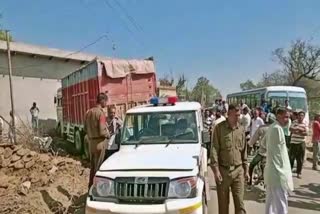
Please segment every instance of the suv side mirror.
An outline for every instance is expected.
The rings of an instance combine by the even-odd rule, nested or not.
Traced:
[[[210,132],[206,130],[204,131],[202,131],[202,143],[206,145],[210,143],[211,141],[210,136]]]

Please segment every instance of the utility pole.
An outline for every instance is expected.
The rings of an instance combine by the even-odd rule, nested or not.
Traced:
[[[6,34],[7,48],[8,66],[9,72],[9,77],[10,93],[11,103],[12,121],[12,128],[11,126],[13,136],[14,144],[16,144],[16,129],[15,118],[14,103],[13,94],[12,77],[12,67],[11,58],[10,43],[10,39],[9,32],[10,31],[6,30]]]

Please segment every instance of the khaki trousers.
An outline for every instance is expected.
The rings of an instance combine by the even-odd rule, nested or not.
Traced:
[[[102,138],[100,139],[91,139],[87,138],[89,147],[90,159],[90,172],[89,183],[88,187],[90,190],[90,188],[93,184],[94,177],[96,173],[99,169],[104,160],[105,152],[105,151],[107,147],[107,140]]]
[[[221,175],[223,180],[221,184],[217,184],[217,191],[219,210],[219,214],[229,214],[230,188],[231,190],[234,202],[235,210],[235,214],[245,214],[246,212],[244,205],[243,199],[244,197],[244,171],[242,166],[240,166],[235,169],[231,171],[223,167],[219,167]]]

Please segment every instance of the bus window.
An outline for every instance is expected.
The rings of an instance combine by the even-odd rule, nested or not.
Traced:
[[[253,105],[254,106],[255,97],[254,94],[250,94],[250,102],[249,105],[251,109]]]
[[[272,99],[272,106],[281,105],[279,106],[284,106],[285,100],[288,99],[287,96],[287,92],[283,91],[272,91],[274,92],[269,92],[267,95],[267,99]]]
[[[294,109],[301,109],[305,111],[306,113],[307,109],[307,101],[306,94],[302,92],[288,92],[289,101],[289,105]]]

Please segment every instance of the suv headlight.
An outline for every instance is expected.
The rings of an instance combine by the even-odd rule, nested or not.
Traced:
[[[179,178],[171,181],[169,187],[168,198],[189,198],[196,197],[197,193],[197,177],[186,177],[184,178]]]
[[[92,191],[93,196],[98,197],[110,197],[115,196],[115,189],[114,182],[112,179],[99,177],[95,177],[93,186]]]

